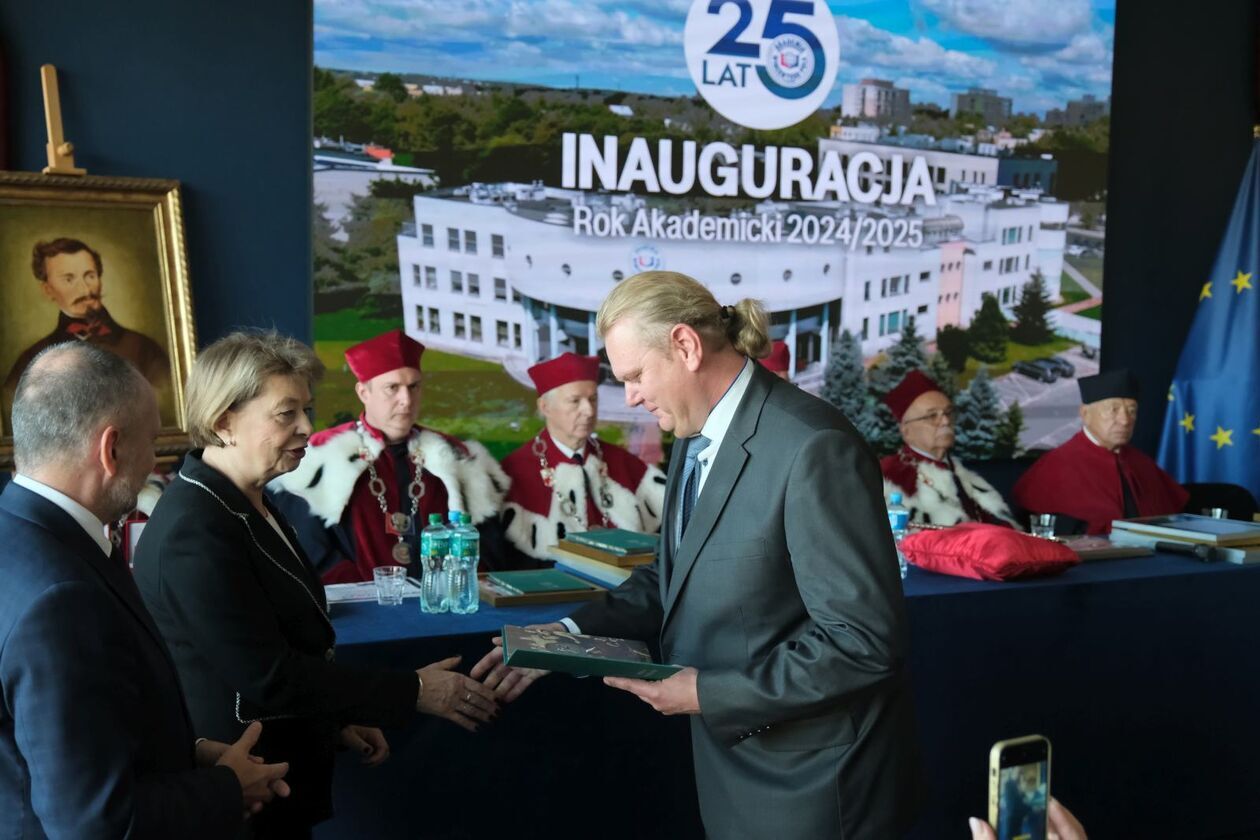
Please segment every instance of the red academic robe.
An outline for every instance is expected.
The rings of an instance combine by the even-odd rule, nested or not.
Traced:
[[[605,509],[598,504],[601,482],[599,458],[591,442],[585,446],[582,466],[561,452],[545,428],[541,433],[548,465],[555,471],[553,488],[544,485],[540,465],[531,440],[506,457],[501,465],[511,481],[504,512],[505,533],[517,549],[534,558],[545,559],[547,550],[563,538],[566,531],[611,528],[651,532],[659,528],[666,476],[659,469],[650,466],[623,448],[609,443],[599,442],[599,450],[607,467],[607,490],[612,505]],[[576,519],[563,514],[556,490],[563,496],[570,498],[581,515]]]
[[[1044,455],[1029,468],[1014,486],[1014,497],[1018,505],[1031,512],[1064,514],[1086,522],[1089,535],[1109,533],[1111,520],[1125,517],[1120,474],[1124,473],[1140,516],[1154,516],[1182,511],[1188,499],[1188,493],[1147,455],[1134,447],[1127,445],[1114,452],[1092,442],[1082,430],[1059,447]]]
[[[322,577],[324,584],[372,580],[374,567],[395,564],[392,551],[399,538],[386,530],[386,522],[378,500],[369,488],[370,476],[366,463],[359,455],[362,445],[353,421],[312,435],[307,453],[299,468],[276,479],[275,488],[301,497],[327,529],[341,528],[354,554],[325,569]],[[408,541],[412,544],[412,563],[418,555],[419,535],[431,513],[441,514],[444,520],[451,509],[469,513],[475,525],[499,514],[508,479],[483,446],[473,441],[462,441],[425,427],[415,426],[407,442],[409,453],[419,452],[424,458],[423,493],[414,522],[415,532]],[[410,513],[411,501],[400,496],[394,458],[386,446],[384,436],[360,418],[368,435],[368,445],[378,477],[383,481],[387,511]],[[318,563],[318,548],[305,546],[308,554]],[[414,463],[408,458],[408,482],[414,475]],[[306,530],[295,523],[300,535]]]

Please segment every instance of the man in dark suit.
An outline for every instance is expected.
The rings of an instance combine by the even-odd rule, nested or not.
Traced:
[[[106,537],[104,525],[128,513],[155,462],[153,444],[160,426],[153,389],[127,361],[87,343],[51,347],[32,362],[19,382],[12,416],[17,475],[0,496],[0,673],[0,836],[7,838],[219,838],[239,835],[245,814],[287,790],[282,778],[288,766],[260,764],[248,754],[259,727],[232,745],[194,739],[176,670],[121,557]]]
[[[690,714],[699,805],[707,834],[714,838],[833,838],[885,840],[902,834],[914,817],[918,773],[912,709],[905,670],[908,638],[898,567],[883,503],[878,463],[838,410],[781,380],[751,360],[768,350],[765,310],[754,300],[722,307],[698,281],[671,272],[648,272],[622,282],[601,306],[597,321],[615,376],[625,384],[627,404],[646,406],[662,428],[677,435],[668,479],[661,547],[656,564],[642,568],[603,601],[582,607],[565,623],[572,632],[641,639],[659,644],[664,661],[687,667],[660,683],[607,677],[607,684],[632,692],[664,714]],[[498,648],[474,669],[511,700],[537,675],[503,669]]]

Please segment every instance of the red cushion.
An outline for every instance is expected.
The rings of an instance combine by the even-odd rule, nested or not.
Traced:
[[[1061,543],[1025,534],[1006,527],[979,523],[965,523],[941,530],[926,530],[908,535],[899,544],[909,563],[934,572],[983,580],[1010,580],[1027,577],[1057,574],[1080,562],[1079,556]]]

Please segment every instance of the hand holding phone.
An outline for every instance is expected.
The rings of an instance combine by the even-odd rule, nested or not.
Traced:
[[[989,785],[989,820],[995,831],[997,840],[1047,840],[1047,812],[1050,799],[1050,771],[1051,753],[1050,742],[1044,736],[1032,735],[995,743],[990,754]]]

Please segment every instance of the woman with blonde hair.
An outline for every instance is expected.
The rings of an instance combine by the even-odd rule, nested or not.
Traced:
[[[437,715],[472,730],[495,713],[493,693],[455,671],[457,656],[413,671],[389,671],[341,665],[335,661],[335,637],[323,590],[293,532],[263,492],[269,480],[298,466],[313,428],[307,414],[323,366],[308,346],[273,332],[237,332],[208,346],[193,366],[187,385],[187,421],[194,448],[158,503],[136,548],[135,579],[179,670],[196,730],[207,737],[232,743],[253,720],[266,722],[256,750],[270,761],[289,761],[291,797],[254,818],[255,838],[310,837],[311,826],[332,816],[331,786],[334,750],[339,746],[360,750],[367,765],[380,764],[390,751],[379,726],[401,725],[416,711]]]

